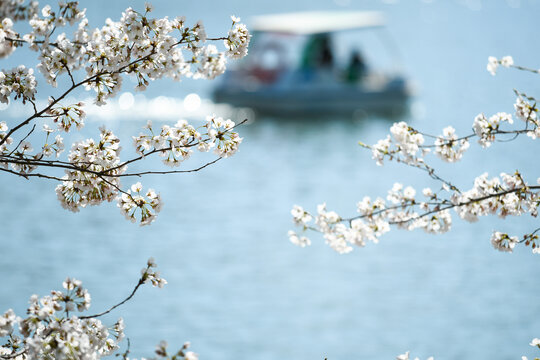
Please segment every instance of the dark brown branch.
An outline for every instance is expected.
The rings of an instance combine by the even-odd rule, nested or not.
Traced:
[[[419,148],[434,148],[440,146],[446,146],[451,145],[458,142],[462,140],[467,140],[471,138],[478,137],[478,134],[471,134],[453,140],[449,140],[442,137],[423,133],[411,128],[414,131],[426,137],[437,139],[445,140],[445,142],[440,145],[419,145]],[[535,130],[526,129],[508,131],[500,130],[493,131],[489,134],[496,135],[510,135],[508,134],[514,135],[514,140],[519,135],[528,133]]]
[[[410,206],[420,206],[421,204],[422,203],[412,202],[410,203],[400,204],[387,207],[379,209],[368,214],[360,215],[354,217],[341,219],[341,221],[346,222],[350,222],[357,219],[362,219],[364,218],[376,216],[393,210],[404,209]],[[436,206],[441,204],[442,203],[436,202],[423,202],[424,204]]]
[[[145,175],[165,174],[186,173],[190,173],[199,171],[217,162],[223,158],[220,157],[199,167],[188,170],[177,170],[155,171],[149,171],[133,173],[119,174],[107,174],[113,169],[109,169],[102,171],[95,171],[85,168],[81,168],[69,163],[56,163],[52,161],[44,162],[42,160],[20,159],[15,158],[3,159],[0,156],[0,162],[17,164],[22,165],[29,165],[29,166],[58,168],[95,175],[101,178],[105,181],[105,177],[109,178],[130,177],[136,176],[139,177]],[[25,177],[28,176],[36,176],[45,177],[62,181],[66,180],[64,179],[47,176],[46,175],[29,173],[30,174],[9,171],[16,175]],[[0,168],[0,170],[8,171],[6,169]]]
[[[141,285],[145,283],[142,276],[139,280],[137,284],[129,296],[119,303],[113,306],[107,310],[100,313],[88,316],[84,316],[78,317],[81,319],[85,319],[96,318],[105,315],[109,313],[118,307],[122,305],[131,299],[135,294]],[[149,267],[147,267],[148,271]]]
[[[68,65],[64,63],[63,64],[63,65],[67,72],[71,80],[72,85],[76,85],[75,84],[74,78]]]
[[[500,197],[509,194],[517,192],[524,191],[531,189],[537,190],[540,189],[540,184],[535,186],[528,186],[507,190],[500,192],[483,196],[479,198],[475,198],[465,202],[461,202],[456,204],[452,204],[447,206],[432,210],[412,218],[405,220],[392,222],[388,222],[391,224],[401,224],[410,222],[416,220],[447,210],[457,207],[466,206],[474,203],[483,201],[491,198]]]
[[[454,185],[449,181],[445,180],[435,173],[435,170],[424,162],[421,163],[424,165],[423,167],[419,164],[411,164],[407,163],[407,165],[418,168],[418,169],[426,171],[430,177],[443,183],[450,187],[450,189],[454,190],[460,193],[462,192]]]
[[[77,83],[74,82],[73,77],[71,77],[72,82],[72,86],[58,98],[53,100],[47,107],[31,116],[10,130],[4,138],[0,140],[0,146],[4,144],[7,140],[7,138],[20,128],[26,125],[35,118],[39,118],[61,100],[78,87],[84,84],[92,81],[101,76],[108,74],[110,75],[124,72],[127,69],[136,63],[144,61],[156,54],[155,48],[148,55],[132,61],[116,70],[111,72],[101,72]],[[185,35],[183,35],[181,40],[171,46],[172,48],[182,43],[185,39]],[[223,38],[212,38],[206,39],[211,41],[228,39],[225,37]],[[6,40],[15,41],[20,41],[25,42],[24,40],[14,39],[9,38]],[[44,43],[44,41],[34,41],[34,43]],[[71,76],[70,70],[66,67],[69,75]],[[52,43],[50,44],[58,46],[57,44]]]
[[[385,153],[383,150],[376,149],[369,145],[360,142],[360,146],[367,148],[371,150],[376,150],[385,155],[395,156],[397,162],[401,162],[412,167],[414,167],[427,172],[429,176],[435,180],[437,180],[448,186],[453,190],[460,192],[460,190],[454,185],[451,182],[444,179],[435,173],[435,170],[422,160],[421,159],[421,164],[407,162],[398,157],[399,151],[389,153]]]
[[[27,100],[32,104],[34,112],[35,113],[37,113],[37,108],[35,102],[31,99]]]
[[[540,231],[540,228],[537,228],[531,233],[524,235],[524,237],[523,239],[518,242],[521,243],[533,240],[534,237],[536,233]]]
[[[400,224],[416,220],[439,212],[457,207],[469,205],[473,203],[478,202],[492,198],[503,196],[512,193],[523,191],[530,189],[536,190],[540,189],[540,185],[533,186],[527,186],[503,191],[478,198],[470,199],[469,201],[453,204],[447,199],[443,199],[439,202],[414,202],[396,205],[389,207],[377,210],[371,213],[354,217],[343,219],[341,221],[350,223],[353,220],[366,218],[379,215],[394,210],[401,209],[405,209],[408,207],[420,206],[422,204],[432,205],[436,207],[435,209],[412,218],[402,221],[390,222],[390,224]],[[442,207],[444,205],[448,206]]]
[[[155,54],[154,49],[150,54],[134,60],[112,72],[103,71],[72,85],[72,86],[57,98],[53,98],[53,100],[50,104],[40,111],[34,114],[10,130],[4,138],[0,140],[0,146],[4,144],[11,135],[20,128],[30,123],[33,119],[38,118],[42,115],[47,112],[55,105],[64,98],[75,89],[100,77],[100,76],[118,74],[123,72],[129,67],[139,62],[145,61],[150,57]]]
[[[169,148],[158,149],[154,149],[149,152],[124,162],[110,169],[105,170],[100,173],[106,174],[104,173],[108,172],[113,171],[128,165],[134,162],[141,160],[150,155],[161,152],[165,151],[169,151],[173,149],[173,147],[167,147]],[[240,123],[236,124],[230,129],[221,134],[218,134],[218,138],[219,137],[244,124],[249,120],[244,118]],[[193,147],[199,144],[201,141],[194,143],[190,141],[188,144],[181,146],[185,148]],[[202,141],[205,142],[210,139],[206,139]],[[126,176],[134,176],[132,175],[123,175]],[[194,172],[192,171],[184,171],[187,172]]]
[[[25,141],[34,131],[36,127],[35,123],[34,125],[27,135],[22,139],[21,139],[16,147],[7,155],[8,157],[12,156],[15,151],[19,148],[23,141]]]
[[[98,175],[99,178],[103,181],[109,185],[113,187],[119,192],[128,196],[133,202],[134,203],[138,205],[137,201],[134,199],[132,194],[121,189],[120,187],[113,183],[109,181],[102,175]]]
[[[35,159],[30,159],[22,158],[20,159],[12,157],[8,158],[4,158],[0,156],[0,163],[9,163],[23,165],[36,166],[66,169],[74,171],[79,171],[99,175],[102,173],[100,172],[94,171],[76,166],[75,164],[60,162],[48,161]]]
[[[148,175],[154,175],[159,174],[161,175],[166,174],[187,173],[196,172],[201,170],[213,164],[224,158],[220,157],[199,167],[194,169],[186,170],[180,170],[152,171],[148,171],[136,173],[131,173],[108,176],[111,177],[128,177]]]
[[[30,177],[36,177],[48,179],[63,182],[61,181],[65,181],[65,179],[60,178],[43,174],[39,173],[26,173],[18,172],[0,167],[0,171],[7,172],[24,178],[28,180],[29,180]]]

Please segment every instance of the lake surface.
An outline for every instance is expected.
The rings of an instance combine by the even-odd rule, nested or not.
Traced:
[[[333,252],[317,234],[312,234],[313,246],[303,249],[290,245],[286,234],[293,226],[289,211],[295,203],[312,210],[321,202],[343,214],[354,214],[356,202],[366,195],[383,196],[396,180],[416,188],[435,185],[424,174],[394,163],[377,168],[369,153],[356,144],[360,140],[370,144],[385,136],[393,121],[375,118],[359,120],[331,118],[314,120],[259,119],[239,129],[244,141],[238,154],[200,172],[186,175],[147,177],[142,183],[159,191],[166,203],[155,224],[142,228],[125,221],[113,203],[75,213],[64,211],[57,202],[53,182],[23,180],[1,174],[2,204],[0,208],[2,289],[0,293],[0,312],[12,308],[22,317],[30,294],[46,295],[51,289],[58,289],[66,275],[81,279],[92,295],[92,312],[100,311],[128,296],[148,257],[153,256],[169,284],[162,290],[145,286],[136,297],[106,319],[112,324],[117,317],[124,317],[133,357],[151,356],[155,345],[164,338],[174,350],[188,340],[201,359],[288,359],[309,360],[390,359],[408,350],[423,359],[433,354],[436,359],[478,358],[509,359],[539,355],[528,344],[533,337],[540,337],[540,292],[538,285],[540,258],[521,246],[512,254],[498,253],[488,241],[493,229],[520,235],[539,227],[536,218],[486,218],[472,225],[455,218],[452,232],[438,237],[420,232],[391,231],[376,243],[343,256]],[[203,19],[210,35],[225,33],[232,13],[246,20],[252,15],[303,10],[353,9],[382,10],[388,15],[388,29],[400,47],[405,71],[418,87],[410,115],[402,119],[425,131],[439,133],[449,123],[461,134],[467,134],[477,113],[513,112],[513,87],[539,97],[540,76],[502,68],[494,78],[485,70],[488,56],[512,55],[517,64],[540,68],[537,33],[540,1],[296,1],[251,2],[239,1],[155,2],[156,15],[186,15],[188,20]],[[527,138],[517,143],[496,143],[487,152],[474,143],[462,162],[452,167],[432,159],[441,172],[465,188],[472,186],[472,179],[487,170],[493,176],[519,168],[532,184],[538,176],[538,143]],[[125,112],[121,117],[90,116],[80,137],[97,136],[97,127],[105,122],[123,141],[125,149],[131,146],[131,135],[137,135],[146,120]],[[204,100],[209,97],[212,81],[161,82],[145,93],[147,102],[161,95],[179,100],[196,91]],[[88,15],[95,25],[107,16],[117,19],[121,10],[138,1],[94,1]],[[18,115],[12,106],[3,113],[8,117]],[[195,168],[199,160],[195,157],[184,165]],[[178,109],[178,116],[195,117]],[[174,108],[163,119],[176,116]],[[149,158],[145,166],[158,165]]]

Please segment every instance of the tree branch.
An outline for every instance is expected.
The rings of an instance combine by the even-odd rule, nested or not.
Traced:
[[[201,166],[200,167],[188,170],[184,170],[154,171],[148,171],[136,173],[131,173],[115,175],[111,175],[108,177],[128,177],[137,176],[161,174],[187,173],[196,172],[201,170],[213,164],[224,158],[220,157],[218,157],[218,158]]]
[[[60,178],[43,174],[39,173],[24,173],[18,172],[0,167],[0,171],[7,172],[24,178],[28,180],[29,180],[30,177],[36,177],[48,179],[63,182],[61,181],[65,181],[65,179]]]
[[[20,140],[18,144],[18,145],[6,156],[11,157],[13,154],[19,147],[22,143],[24,141],[33,133],[36,127],[35,123],[34,125],[27,135],[22,139]]]
[[[100,313],[88,316],[82,316],[78,318],[80,319],[85,319],[96,318],[105,315],[109,313],[118,307],[122,305],[131,299],[135,294],[139,288],[144,282],[143,277],[141,277],[138,282],[137,284],[129,296],[119,303],[113,306],[107,310]],[[146,270],[150,269],[149,268],[148,266]]]
[[[492,194],[487,195],[479,198],[475,198],[465,202],[461,202],[456,204],[451,204],[445,207],[435,209],[406,220],[391,222],[388,223],[393,224],[401,224],[406,223],[426,217],[440,212],[446,210],[451,209],[457,207],[466,206],[474,203],[483,201],[491,198],[500,197],[509,194],[517,192],[525,191],[529,189],[533,189],[536,190],[540,189],[540,185],[536,185],[534,186],[529,186],[512,189],[506,190],[498,193]]]

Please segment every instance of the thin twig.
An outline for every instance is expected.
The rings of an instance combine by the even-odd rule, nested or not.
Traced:
[[[144,284],[143,278],[141,277],[138,282],[137,284],[129,296],[125,299],[119,303],[113,306],[107,310],[103,312],[96,314],[88,316],[84,316],[78,317],[81,319],[85,319],[96,318],[105,315],[109,313],[116,308],[122,305],[131,299],[135,294],[139,287],[143,284]]]
[[[32,128],[29,132],[24,138],[20,140],[17,146],[7,155],[8,157],[12,156],[14,152],[18,149],[23,142],[24,141],[32,134],[36,127],[36,124],[34,124]]]
[[[67,72],[71,80],[73,86],[74,85],[75,85],[74,77],[73,76],[70,69],[69,70],[69,66],[67,64],[63,63],[63,65]]]
[[[452,205],[448,199],[443,199],[439,202],[412,202],[408,204],[401,204],[377,210],[371,213],[345,219],[341,219],[341,221],[350,223],[353,220],[365,218],[374,216],[399,209],[404,209],[410,206],[413,207],[417,207],[424,204],[436,206],[436,209],[430,211],[409,219],[400,221],[390,222],[390,224],[399,224],[408,222],[422,218],[445,210],[451,209],[455,207],[466,206],[473,203],[482,201],[491,198],[503,196],[511,193],[518,192],[530,189],[536,190],[540,189],[540,185],[536,185],[534,186],[524,186],[524,187],[507,190],[492,194],[487,195],[479,198],[474,198],[467,201],[455,204]],[[440,207],[449,204],[450,203],[450,205],[444,207]],[[536,230],[540,232],[540,229]]]
[[[521,243],[528,241],[531,241],[535,234],[540,231],[540,228],[537,228],[531,233],[524,235],[524,237],[523,239],[518,242]]]
[[[470,199],[469,201],[457,203],[458,204],[453,204],[433,210],[427,212],[412,218],[405,220],[390,222],[388,223],[393,224],[400,224],[409,222],[420,219],[439,212],[457,207],[466,206],[478,202],[492,198],[501,196],[530,189],[534,189],[535,190],[540,189],[540,185],[535,186],[528,186],[507,190],[498,193],[492,194],[487,195],[479,198]]]
[[[114,71],[108,72],[109,71],[100,72],[73,85],[57,98],[52,98],[53,100],[50,104],[40,111],[34,114],[13,128],[8,132],[4,138],[0,139],[0,146],[4,144],[11,135],[20,128],[30,123],[33,119],[41,117],[41,115],[47,112],[55,105],[64,98],[75,89],[84,84],[91,82],[96,79],[104,75],[109,75],[118,74],[123,72],[129,67],[139,62],[145,61],[150,57],[156,53],[154,49],[150,54],[134,60],[123,66]]]
[[[7,172],[24,178],[28,180],[29,180],[30,177],[36,177],[48,179],[63,182],[61,181],[65,181],[65,179],[60,178],[53,176],[43,174],[39,173],[26,173],[18,172],[0,167],[0,171]]]
[[[534,69],[529,68],[517,65],[510,65],[510,67],[520,70],[525,71],[531,72],[536,74],[540,74],[540,70]]]
[[[165,174],[186,173],[190,173],[199,171],[213,164],[224,158],[220,157],[218,157],[218,158],[201,166],[200,167],[188,170],[180,170],[158,171],[148,171],[136,173],[130,173],[114,175],[108,176],[111,177],[128,177],[148,175],[154,175],[158,174],[162,175]]]

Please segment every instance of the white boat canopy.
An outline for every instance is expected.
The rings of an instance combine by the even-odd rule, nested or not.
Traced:
[[[384,17],[381,12],[371,11],[313,11],[311,12],[302,12],[257,16],[252,18],[250,30],[304,35],[333,32],[345,30],[349,30],[384,26]]]

